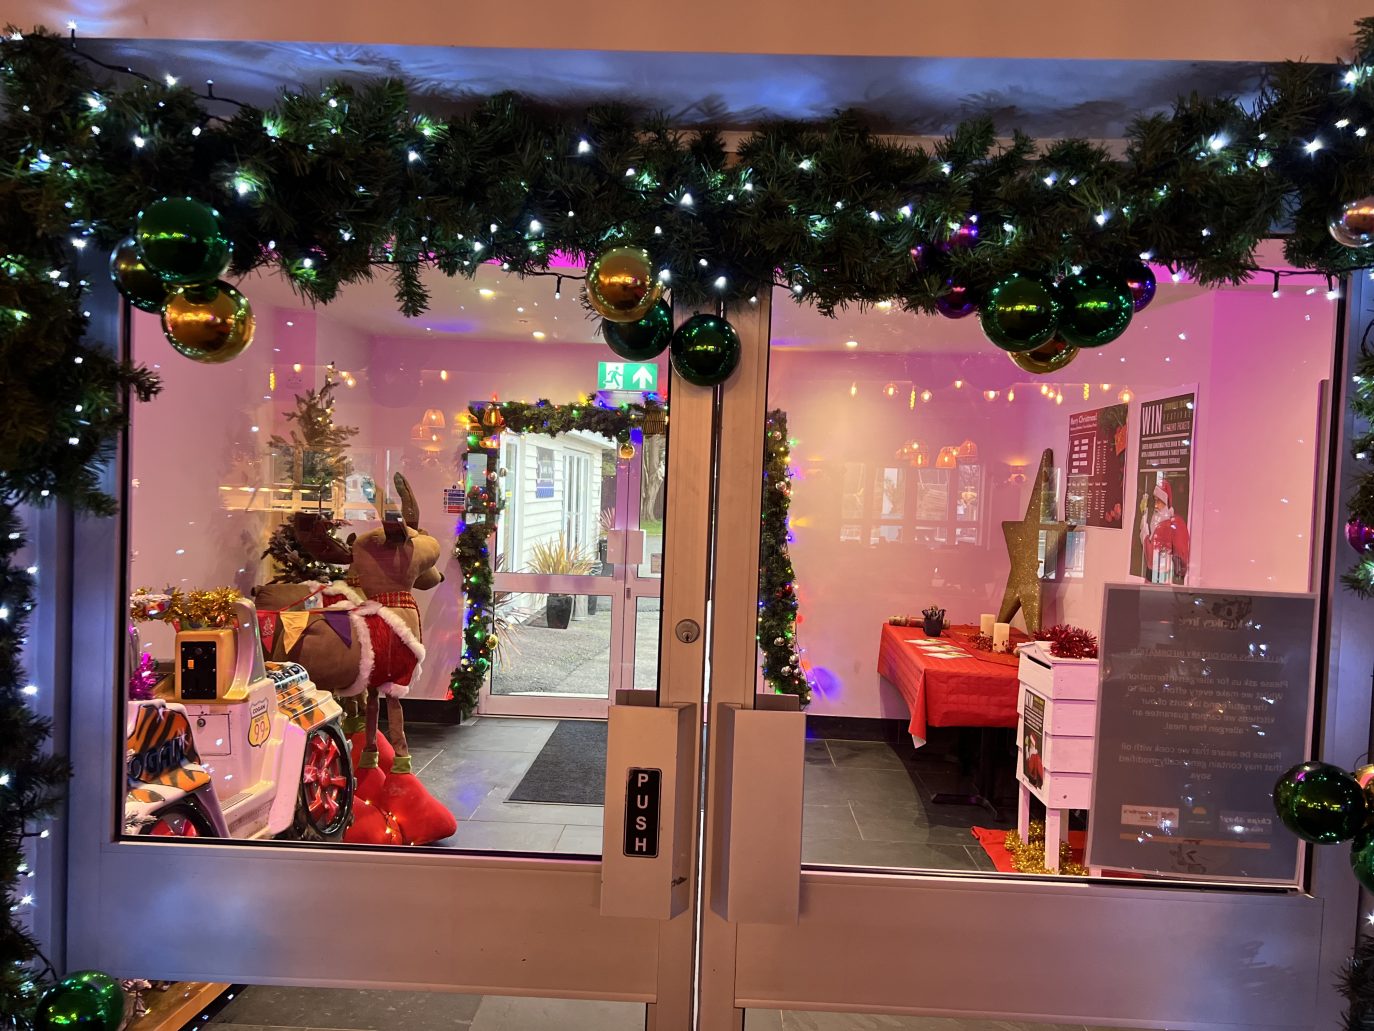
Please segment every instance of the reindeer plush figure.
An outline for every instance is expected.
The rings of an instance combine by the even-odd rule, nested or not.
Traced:
[[[424,843],[448,836],[457,828],[452,816],[413,777],[400,700],[418,674],[425,655],[417,606],[411,590],[434,588],[444,579],[436,566],[440,553],[439,541],[419,528],[418,507],[406,479],[398,472],[394,480],[402,505],[402,519],[384,519],[382,526],[342,542],[330,535],[328,519],[313,513],[297,513],[293,521],[299,546],[315,560],[349,567],[348,579],[330,584],[272,584],[259,587],[255,595],[261,624],[297,611],[309,599],[321,595],[322,607],[310,610],[309,621],[288,647],[285,632],[263,633],[271,655],[298,662],[308,670],[316,685],[338,695],[351,722],[364,722],[363,747],[355,765],[358,771],[357,798],[395,815],[406,843]],[[387,770],[380,761],[378,725],[381,696],[388,699],[389,738],[395,754]],[[349,632],[340,634],[337,618],[346,614]],[[350,834],[349,839],[367,842],[369,837]]]

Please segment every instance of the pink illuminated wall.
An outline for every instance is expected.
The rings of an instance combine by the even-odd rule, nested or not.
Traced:
[[[911,340],[884,353],[775,349],[770,364],[769,405],[788,410],[794,450],[793,555],[804,619],[798,635],[819,685],[812,713],[870,717],[905,717],[904,702],[875,672],[879,627],[890,615],[916,613],[931,603],[946,607],[953,622],[975,622],[980,612],[997,611],[1008,567],[999,521],[1022,516],[1030,485],[1008,482],[1006,463],[1021,463],[1033,474],[1041,449],[1052,447],[1059,470],[1065,463],[1069,414],[1117,402],[1122,390],[1130,391],[1124,528],[1087,528],[1083,578],[1046,583],[1044,619],[1099,628],[1103,584],[1128,580],[1140,401],[1196,385],[1198,392],[1192,582],[1208,587],[1299,592],[1309,590],[1317,467],[1322,448],[1318,417],[1333,347],[1334,307],[1319,290],[1285,286],[1280,299],[1271,298],[1268,286],[1208,292],[1164,281],[1158,299],[1117,343],[1082,355],[1060,374],[1033,381],[992,348],[949,343],[950,326],[937,319],[911,318]],[[974,439],[988,475],[981,541],[956,558],[948,549],[917,541],[873,544],[840,540],[840,481],[844,464],[901,465],[895,450],[913,436],[935,446]],[[908,383],[933,390],[931,402],[909,405]],[[774,338],[786,341],[788,315],[774,313]],[[1042,381],[1064,396],[1062,404],[1041,394]],[[834,337],[844,339],[847,321],[840,316]],[[991,402],[982,391],[999,391]]]

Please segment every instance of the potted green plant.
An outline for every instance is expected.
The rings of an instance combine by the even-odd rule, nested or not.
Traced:
[[[530,550],[529,570],[536,574],[573,576],[590,574],[593,569],[593,559],[581,549],[568,543],[564,535],[560,533],[556,539],[550,538],[533,545]],[[573,595],[552,593],[546,596],[545,610],[546,624],[549,628],[566,629],[570,622],[573,606]]]

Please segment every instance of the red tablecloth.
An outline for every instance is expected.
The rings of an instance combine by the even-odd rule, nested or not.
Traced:
[[[1017,726],[1018,667],[1013,661],[977,658],[959,637],[927,638],[920,628],[885,624],[882,628],[877,671],[896,686],[908,704],[911,715],[909,730],[918,747],[926,742],[927,726],[982,727],[1013,727]],[[929,641],[934,645],[944,645],[944,649],[923,648],[919,642]],[[951,654],[957,648],[963,655]]]

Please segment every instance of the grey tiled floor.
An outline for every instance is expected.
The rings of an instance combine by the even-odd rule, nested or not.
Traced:
[[[217,1031],[448,1031],[644,1031],[645,1007],[640,1004],[391,991],[271,987],[245,988],[210,1024]],[[1085,1031],[1080,1024],[1036,1024],[1008,1021],[757,1010],[746,1013],[745,1031]]]
[[[1010,827],[985,809],[934,804],[934,792],[970,789],[955,760],[934,744],[917,752],[907,741],[812,737],[806,743],[803,861],[823,865],[987,871],[994,869],[971,835],[972,825]],[[552,733],[557,720],[478,717],[458,727],[415,724],[407,729],[416,769],[427,788],[454,811],[459,820],[458,832],[438,845],[483,850],[600,855],[602,807],[506,801]]]

